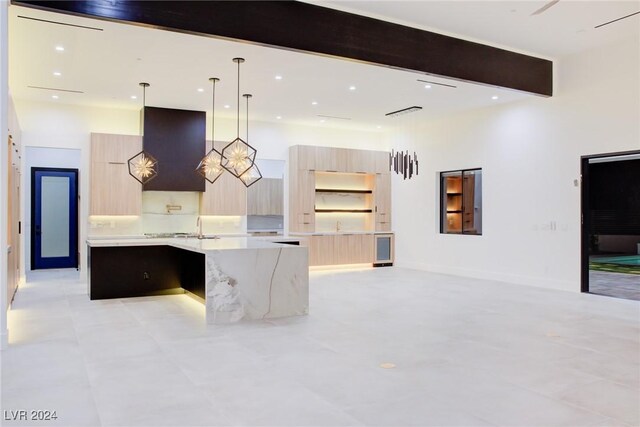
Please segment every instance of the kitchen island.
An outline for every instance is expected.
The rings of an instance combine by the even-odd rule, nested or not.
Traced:
[[[101,299],[189,293],[206,304],[206,322],[210,324],[230,323],[245,320],[273,318],[308,314],[308,253],[306,247],[298,246],[299,240],[274,236],[269,238],[257,237],[226,237],[217,239],[177,238],[130,238],[88,239],[89,269],[89,295],[91,299]]]

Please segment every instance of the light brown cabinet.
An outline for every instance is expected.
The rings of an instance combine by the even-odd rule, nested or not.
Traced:
[[[20,210],[20,163],[19,154],[20,152],[19,141],[17,145],[10,136],[8,140],[8,162],[6,172],[8,175],[7,235],[7,306],[10,305],[17,289],[20,276],[20,236],[19,223],[21,219]]]
[[[390,155],[388,152],[376,151],[374,154],[374,165],[376,174],[390,174]]]
[[[289,208],[290,216],[290,230],[301,232],[313,232],[315,228],[315,171],[296,170],[290,176],[290,190],[289,194],[290,200]]]
[[[335,256],[334,252],[335,246],[335,236],[331,235],[315,235],[309,237],[308,241],[309,257],[309,266],[315,266],[330,265],[334,264],[334,260]]]
[[[344,234],[326,235],[313,235],[309,237],[309,265],[313,266],[332,265],[351,264],[374,263],[374,234]]]
[[[373,173],[376,168],[375,158],[378,152],[366,150],[348,150],[350,154],[346,156],[346,168],[345,172],[368,173]]]
[[[316,170],[317,163],[316,154],[317,148],[321,147],[309,146],[304,146],[300,145],[290,147],[290,159],[289,157],[290,165],[295,165],[295,168],[302,170]]]
[[[390,174],[376,174],[376,183],[374,191],[375,207],[375,231],[391,231],[391,178]]]
[[[262,178],[250,187],[247,191],[247,215],[283,215],[283,180],[278,178]]]
[[[200,200],[200,215],[240,216],[247,215],[247,189],[240,179],[225,171],[213,184],[206,181],[205,192],[201,193]],[[216,149],[221,152],[227,143],[216,141]],[[206,150],[208,153],[211,149],[211,141],[206,141]],[[258,185],[259,181],[254,185]]]
[[[142,203],[142,185],[128,174],[128,159],[142,150],[142,138],[138,136],[103,134],[92,133],[91,138],[91,165],[90,188],[90,215],[140,215]]]

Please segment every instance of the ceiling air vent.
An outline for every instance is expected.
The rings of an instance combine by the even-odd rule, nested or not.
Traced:
[[[335,116],[321,115],[317,115],[317,117],[320,117],[326,119],[330,119],[347,120],[352,120],[351,118]]]
[[[81,93],[80,94],[85,93],[82,91],[74,90],[55,88],[46,87],[32,86],[26,86],[29,88],[43,90],[49,90],[59,92]]]

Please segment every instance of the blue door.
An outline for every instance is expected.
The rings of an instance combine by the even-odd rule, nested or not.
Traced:
[[[77,185],[77,169],[32,168],[32,224],[31,237],[32,247],[31,251],[32,269],[71,268],[78,268],[78,213],[77,202],[78,198]]]

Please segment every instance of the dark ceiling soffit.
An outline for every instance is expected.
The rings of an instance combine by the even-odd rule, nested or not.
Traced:
[[[130,1],[126,0],[100,1],[22,1],[12,0],[13,4],[75,15],[144,25],[164,29],[223,38],[359,61],[367,63],[526,92],[544,96],[552,96],[553,65],[551,61],[410,27],[297,1]]]

